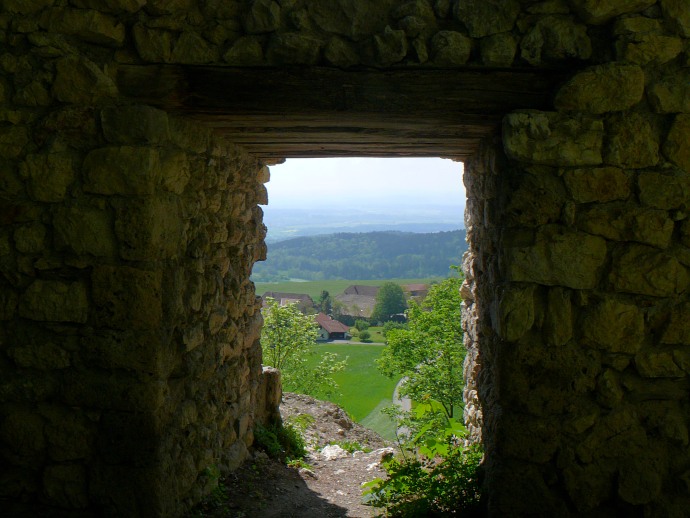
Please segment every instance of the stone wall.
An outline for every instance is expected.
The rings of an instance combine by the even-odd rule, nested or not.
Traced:
[[[83,510],[98,516],[175,516],[210,489],[218,469],[233,469],[246,457],[255,417],[254,401],[261,371],[258,335],[262,320],[249,274],[254,261],[264,258],[262,212],[255,204],[266,202],[266,170],[239,149],[216,138],[208,130],[145,106],[88,107],[71,103],[44,114],[36,110],[16,109],[17,123],[3,128],[2,225],[0,229],[0,412],[0,497],[14,501],[11,513],[22,513],[22,502]]]
[[[684,517],[690,507],[690,455],[688,449],[690,334],[687,329],[690,233],[687,216],[690,187],[690,11],[685,0],[380,0],[1,0],[0,21],[0,500],[14,511],[27,504],[116,516],[176,516],[210,489],[215,469],[233,469],[246,454],[254,421],[271,418],[279,394],[272,371],[262,379],[257,339],[261,320],[248,273],[264,252],[261,210],[269,171],[247,153],[189,119],[132,101],[119,90],[118,68],[153,63],[229,66],[413,67],[423,75],[426,68],[509,68],[566,72],[570,78],[555,93],[552,111],[518,111],[505,115],[501,134],[485,141],[467,166],[469,255],[464,260],[468,281],[463,289],[468,350],[466,416],[471,429],[486,445],[487,484],[491,514],[557,516],[631,514]]]
[[[688,323],[689,247],[686,236],[690,167],[680,156],[687,152],[689,131],[682,130],[684,143],[678,141],[686,116],[678,113],[690,92],[690,82],[675,90],[653,67],[643,69],[627,62],[592,67],[579,72],[556,93],[556,111],[512,113],[504,118],[502,138],[487,144],[467,166],[465,180],[468,190],[467,223],[471,251],[465,259],[467,281],[463,287],[466,340],[469,352],[467,364],[466,417],[476,437],[482,437],[487,450],[487,483],[491,513],[496,515],[585,516],[687,516],[690,505],[690,459],[688,433],[690,422],[690,338]],[[649,18],[631,17],[622,22],[630,26],[659,23]],[[611,88],[619,95],[606,97]]]

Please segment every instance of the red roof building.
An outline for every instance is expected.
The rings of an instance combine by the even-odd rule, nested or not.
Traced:
[[[350,328],[346,325],[338,321],[323,313],[316,314],[315,320],[321,329],[319,338],[322,340],[348,339],[349,330]]]

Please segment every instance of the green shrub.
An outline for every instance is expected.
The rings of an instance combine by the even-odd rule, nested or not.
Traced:
[[[304,458],[307,454],[306,444],[302,435],[298,429],[290,424],[279,424],[269,426],[257,425],[254,431],[255,445],[265,451],[270,457],[286,461]]]
[[[358,336],[360,341],[366,341],[370,339],[371,335],[371,333],[367,330],[361,330]]]
[[[354,327],[359,331],[367,330],[370,326],[370,324],[365,320],[361,319],[357,319],[355,322]]]
[[[397,459],[392,457],[382,462],[388,479],[377,479],[365,484],[364,496],[366,503],[375,507],[385,508],[386,516],[401,517],[447,516],[476,517],[484,515],[481,491],[481,463],[483,455],[480,445],[463,446],[462,441],[467,435],[467,431],[458,420],[445,417],[444,413],[436,411],[432,403],[418,404],[414,412],[405,413],[397,412],[398,426],[411,426],[414,434],[411,438],[399,438],[400,455]],[[444,417],[442,422],[437,417]]]

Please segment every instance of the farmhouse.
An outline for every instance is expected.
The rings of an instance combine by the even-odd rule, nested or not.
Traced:
[[[320,327],[319,334],[319,340],[341,340],[350,338],[348,326],[338,321],[323,313],[318,313],[315,318],[316,321]]]
[[[267,291],[262,296],[265,305],[266,298],[271,298],[277,301],[281,307],[290,304],[297,304],[298,308],[304,313],[309,309],[314,307],[314,301],[309,295],[303,294],[281,292]]]

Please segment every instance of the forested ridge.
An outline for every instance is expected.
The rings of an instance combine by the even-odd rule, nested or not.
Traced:
[[[464,229],[444,232],[428,233],[416,233],[392,231],[385,231],[362,233],[342,233],[296,238],[269,244],[267,260],[255,264],[252,279],[258,282],[276,281],[290,279],[318,280],[331,279],[359,279],[363,280],[408,277],[422,278],[448,275],[450,264],[459,264],[463,253],[467,248]]]

